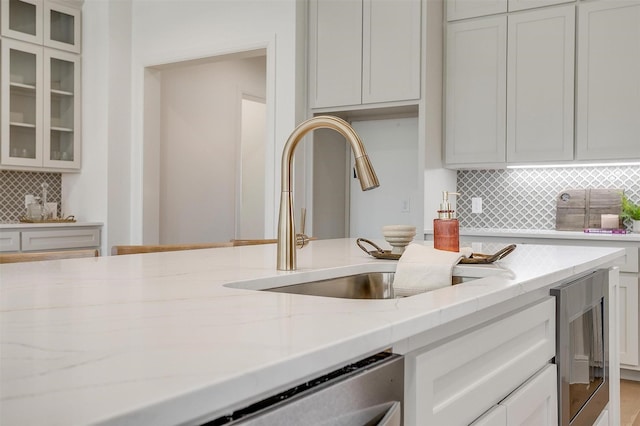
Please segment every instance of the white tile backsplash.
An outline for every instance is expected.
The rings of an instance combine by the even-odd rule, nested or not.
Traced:
[[[472,228],[524,229],[555,229],[556,201],[557,194],[566,189],[609,188],[622,188],[632,201],[640,202],[640,166],[608,166],[604,167],[531,168],[491,170],[465,170],[457,172],[457,188],[460,193],[457,203],[457,212],[461,227]],[[472,213],[472,197],[482,197],[482,213],[477,214]]]

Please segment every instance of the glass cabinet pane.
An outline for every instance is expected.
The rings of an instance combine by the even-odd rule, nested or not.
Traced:
[[[36,100],[37,90],[36,66],[37,58],[35,54],[14,49],[9,49],[10,73],[9,79],[10,83],[9,92],[9,144],[9,157],[36,159],[36,132],[37,109],[38,105]]]
[[[74,161],[74,109],[75,101],[74,96],[75,92],[74,88],[75,68],[74,62],[68,61],[58,58],[50,57],[50,133],[49,137],[50,149],[49,159],[60,161]]]
[[[55,10],[51,10],[50,15],[50,31],[49,38],[52,40],[73,45],[75,44],[75,22],[74,24],[75,16]]]
[[[41,44],[43,40],[43,25],[42,21],[43,11],[43,0],[0,0],[0,24],[2,36],[32,43]]]
[[[36,21],[37,17],[36,10],[36,5],[18,0],[9,0],[9,27],[11,30],[34,36],[37,34]]]

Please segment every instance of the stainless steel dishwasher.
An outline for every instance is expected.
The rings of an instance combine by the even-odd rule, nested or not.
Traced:
[[[205,423],[206,426],[230,425],[255,426],[374,426],[403,426],[404,370],[404,358],[399,355],[382,352],[266,399],[230,414]]]

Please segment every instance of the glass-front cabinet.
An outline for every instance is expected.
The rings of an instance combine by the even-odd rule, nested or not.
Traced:
[[[81,21],[81,11],[78,7],[76,2],[65,0],[50,1],[46,0],[0,0],[1,35],[5,37],[73,52],[80,53],[81,47],[80,41]]]
[[[1,8],[2,37],[0,41],[0,109],[2,113],[0,123],[0,167],[5,169],[42,170],[76,170],[80,168],[80,86],[80,21],[80,9],[42,0],[0,0]]]

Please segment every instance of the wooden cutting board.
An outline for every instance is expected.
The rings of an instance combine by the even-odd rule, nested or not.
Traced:
[[[556,198],[556,230],[577,231],[581,231],[586,228],[601,228],[601,214],[621,214],[621,189],[598,189],[568,189],[560,192]]]

